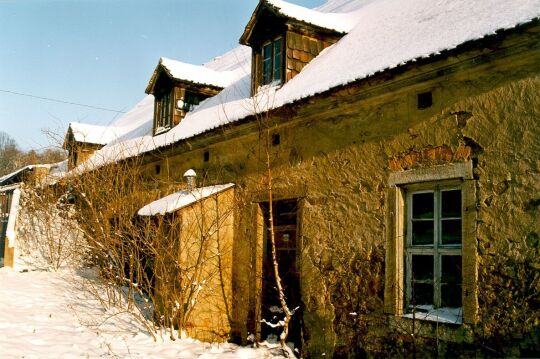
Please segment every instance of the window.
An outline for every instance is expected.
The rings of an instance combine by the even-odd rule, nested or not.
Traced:
[[[461,288],[462,280],[462,258],[461,254],[462,240],[462,204],[460,188],[435,188],[435,189],[412,191],[408,192],[406,201],[407,213],[407,233],[405,253],[406,259],[406,312],[418,314],[418,318],[431,319],[461,323],[462,292]]]
[[[172,127],[172,108],[171,93],[169,90],[168,92],[164,92],[161,96],[156,98],[156,122],[155,131],[156,133],[161,132]]]
[[[282,45],[282,38],[280,37],[269,43],[263,45],[262,54],[262,85],[270,84],[275,81],[281,82],[282,78],[282,60],[283,56]]]
[[[387,216],[385,221],[386,230],[385,290],[384,299],[386,312],[400,317],[404,317],[459,324],[464,323],[475,324],[478,319],[478,298],[477,213],[476,183],[474,179],[472,161],[462,162],[389,173],[386,195]]]

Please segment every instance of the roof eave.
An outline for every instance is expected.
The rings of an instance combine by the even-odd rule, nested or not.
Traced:
[[[257,19],[262,11],[266,9],[271,12],[278,17],[285,19],[287,23],[291,22],[301,24],[316,30],[322,32],[339,35],[345,35],[348,31],[341,31],[334,29],[329,28],[318,25],[283,14],[280,9],[269,3],[265,0],[260,0],[260,1],[256,8],[252,14],[249,21],[244,30],[244,31],[239,40],[239,44],[247,46],[251,46],[251,40]]]
[[[257,6],[253,12],[244,30],[244,31],[239,40],[240,45],[250,46],[250,41],[251,37],[254,27],[255,24],[260,12],[261,12],[263,7],[268,6],[268,3],[264,0],[260,0]]]
[[[190,86],[195,87],[208,87],[216,90],[217,91],[221,91],[224,87],[218,85],[212,84],[201,83],[184,79],[174,77],[166,66],[162,62],[162,58],[156,67],[146,88],[145,91],[146,94],[155,94],[155,86],[158,78],[161,74],[163,72],[168,76],[170,80],[176,83],[183,83]]]
[[[168,69],[163,64],[163,58],[160,58],[160,59],[153,73],[145,90],[146,95],[147,94],[154,94],[155,86],[157,80],[160,74],[164,71],[171,80],[172,76]]]
[[[64,137],[64,141],[62,147],[64,150],[68,150],[69,142],[71,142],[69,137],[74,138],[73,133],[71,126],[71,123],[70,123]]]

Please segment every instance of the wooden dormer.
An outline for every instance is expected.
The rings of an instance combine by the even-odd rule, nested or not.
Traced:
[[[343,14],[328,14],[305,8],[278,0],[261,0],[251,17],[240,39],[240,43],[252,48],[252,94],[255,94],[260,87],[266,85],[282,85],[298,74],[302,69],[306,65],[324,49],[338,41],[348,30],[348,26],[342,24],[335,29],[331,25],[333,21],[337,23]]]
[[[64,138],[63,149],[68,152],[68,171],[78,166],[89,159],[95,152],[102,148],[113,139],[115,138],[116,132],[113,127],[88,124],[75,122],[71,122]]]
[[[207,98],[215,95],[230,83],[232,77],[229,72],[219,72],[202,66],[192,65],[169,59],[161,58],[150,80],[145,92],[154,95],[155,100],[153,133],[156,135],[166,132],[175,126],[179,124],[181,120],[201,102]]]

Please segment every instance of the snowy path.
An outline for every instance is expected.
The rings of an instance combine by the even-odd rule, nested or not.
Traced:
[[[171,341],[167,339],[157,343],[147,334],[143,330],[140,324],[124,313],[110,317],[89,293],[79,290],[76,279],[68,271],[56,273],[40,271],[18,272],[3,267],[0,271],[0,358],[52,359],[67,358],[199,358],[203,359],[220,358],[228,359],[239,358],[275,358],[268,350],[239,347],[231,344],[214,345],[190,340]]]

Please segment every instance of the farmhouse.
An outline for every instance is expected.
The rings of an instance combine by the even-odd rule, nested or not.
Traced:
[[[432,349],[447,355],[535,356],[539,354],[540,259],[540,2],[536,0],[492,0],[462,1],[332,0],[317,9],[308,9],[279,0],[261,0],[240,37],[241,46],[199,67],[162,57],[146,87],[147,98],[94,139],[77,138],[73,124],[66,137],[72,165],[82,170],[99,170],[104,165],[137,159],[155,201],[140,203],[139,217],[182,216],[178,231],[168,230],[179,260],[194,258],[177,249],[191,239],[183,239],[182,226],[194,221],[197,204],[210,202],[215,213],[223,203],[235,203],[233,210],[227,210],[225,237],[228,250],[212,252],[225,259],[209,296],[219,312],[208,318],[208,309],[197,309],[186,329],[193,336],[244,342],[249,338],[264,340],[277,334],[269,324],[282,315],[276,290],[269,228],[274,227],[278,266],[290,307],[295,309],[288,339],[309,356],[401,355],[400,347],[433,355]],[[182,175],[192,168],[197,175],[195,186],[186,187]],[[84,163],[76,147],[89,152],[84,143],[99,146]],[[209,247],[216,248],[220,235],[213,231]]]

